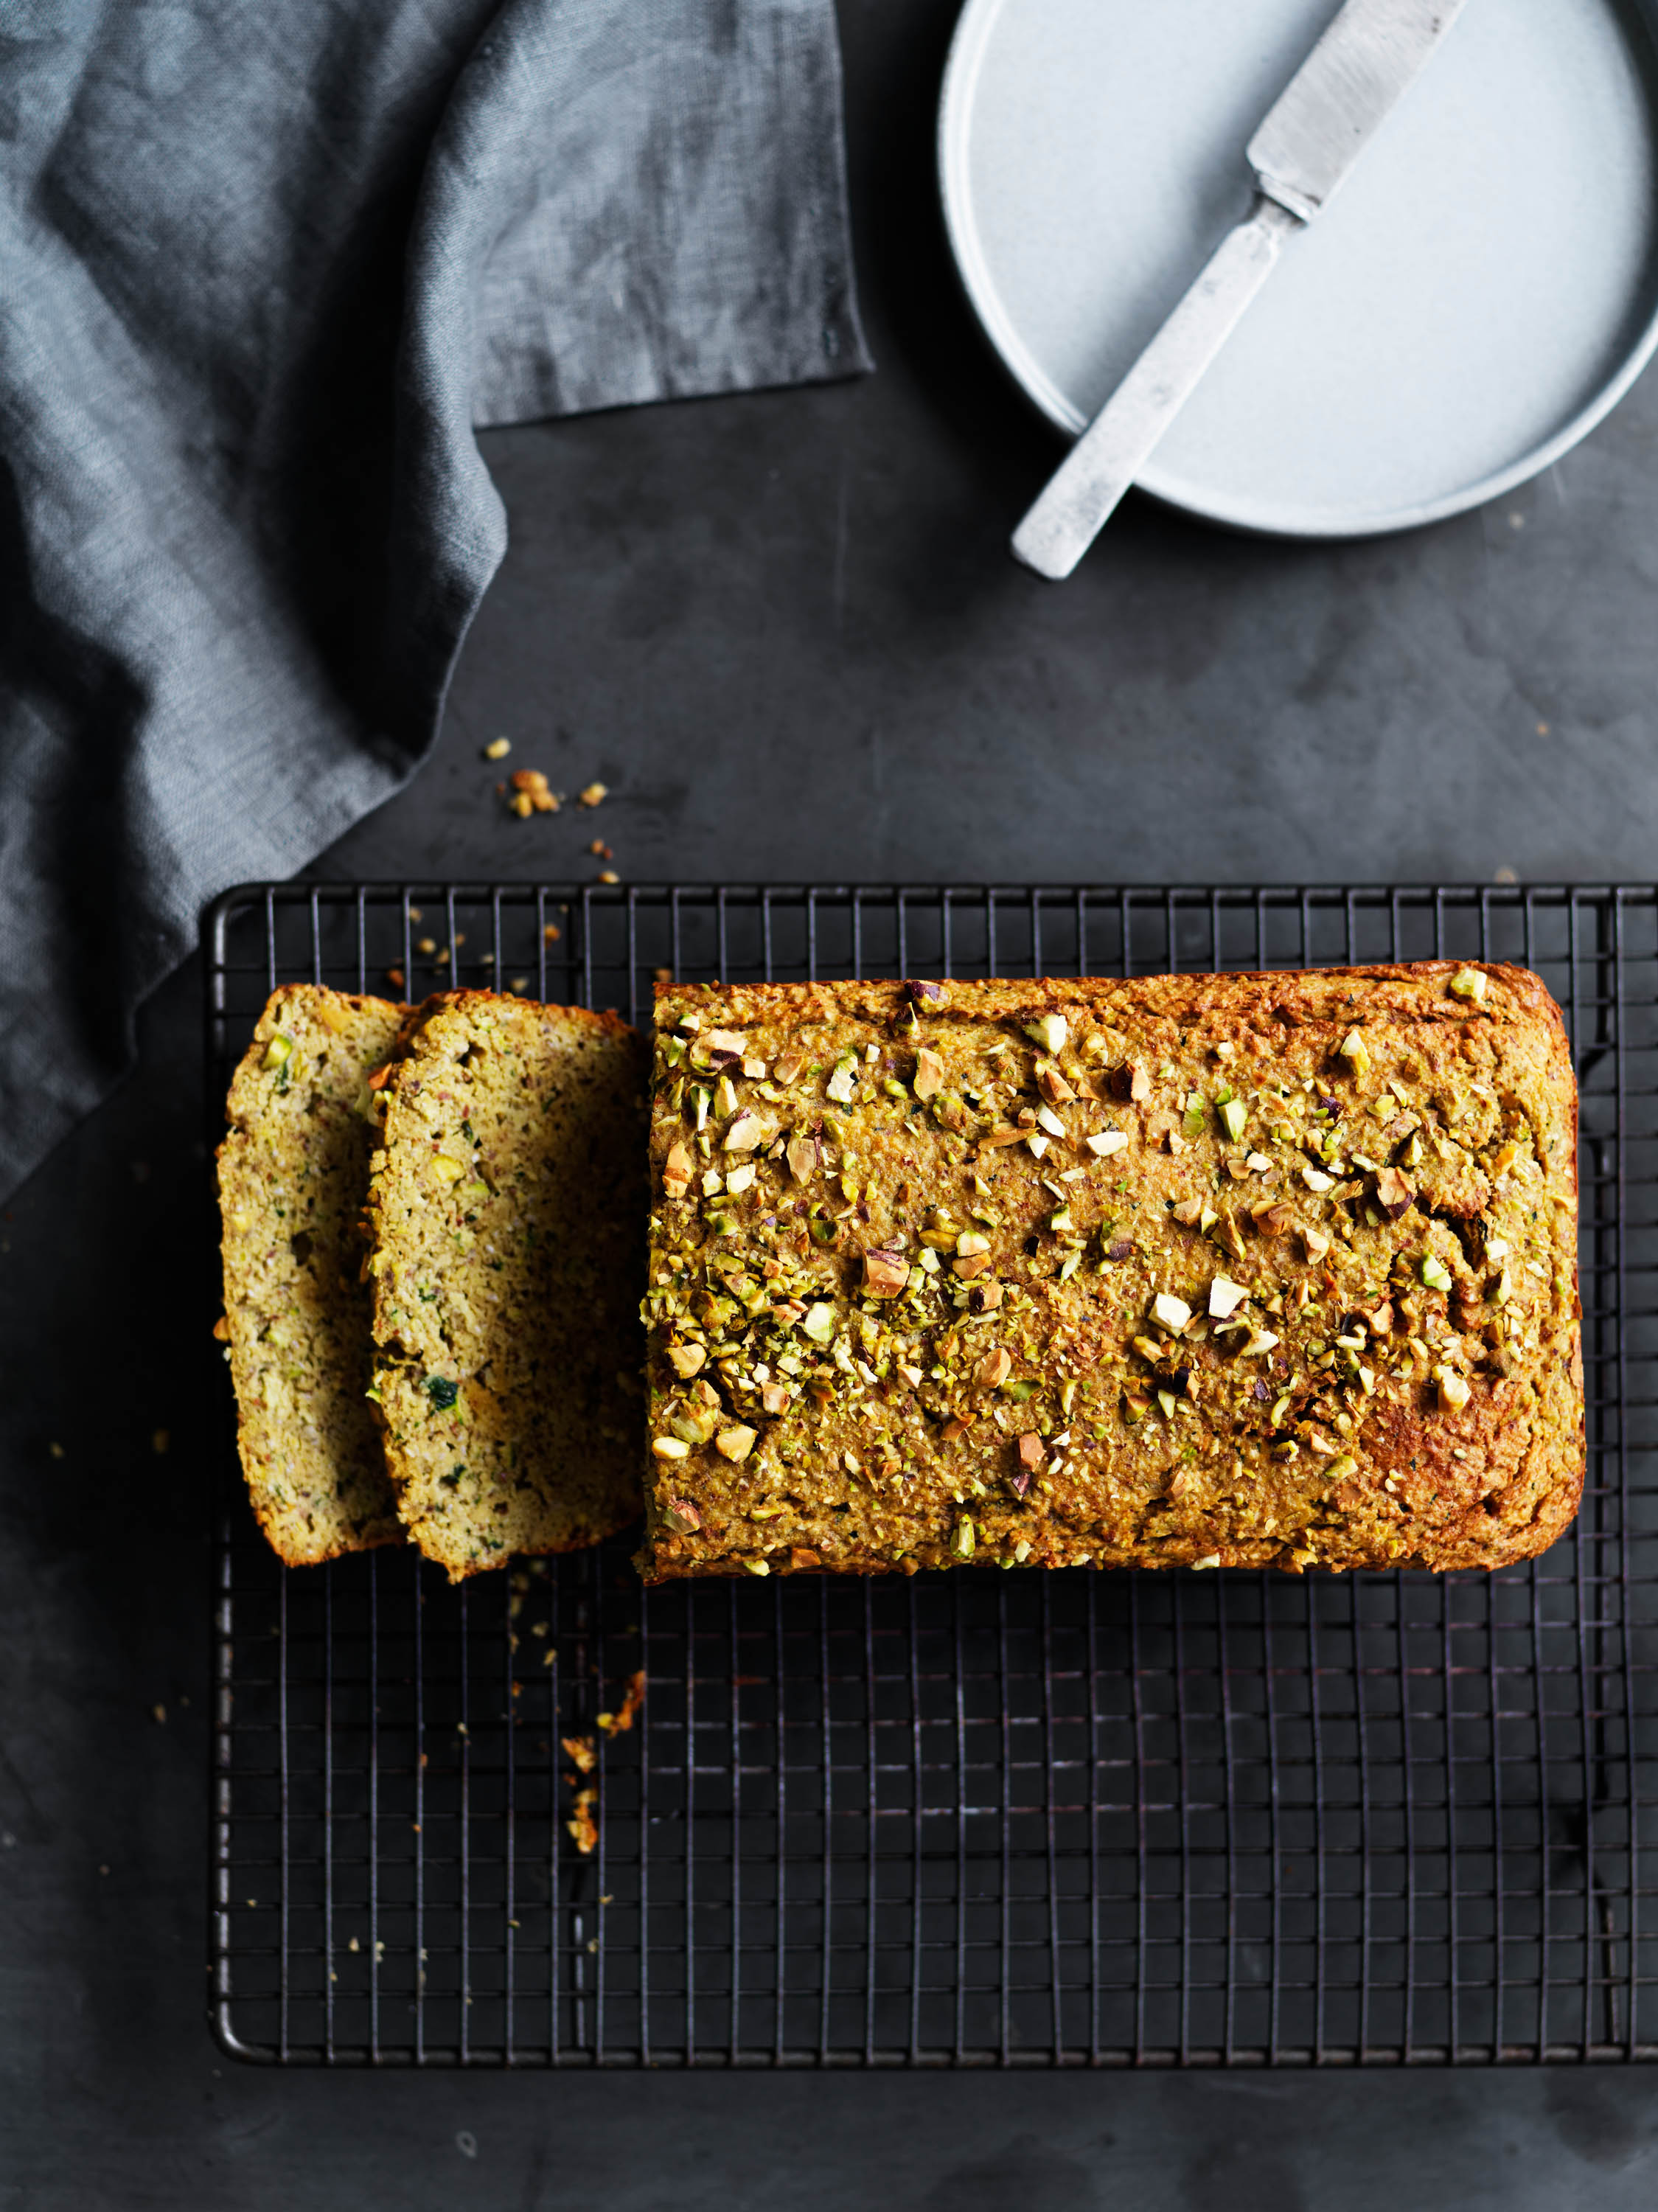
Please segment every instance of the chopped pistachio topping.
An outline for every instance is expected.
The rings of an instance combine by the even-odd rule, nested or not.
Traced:
[[[1355,1077],[1362,1079],[1370,1073],[1372,1064],[1370,1054],[1360,1031],[1356,1029],[1349,1032],[1339,1047],[1339,1056],[1346,1061]]]
[[[803,1333],[815,1342],[826,1346],[834,1336],[835,1326],[835,1308],[828,1303],[817,1303],[809,1309],[800,1324]]]
[[[1063,1049],[1068,1037],[1068,1024],[1066,1018],[1056,1013],[1048,1013],[1025,1025],[1025,1034],[1040,1045],[1050,1055],[1056,1054]]]

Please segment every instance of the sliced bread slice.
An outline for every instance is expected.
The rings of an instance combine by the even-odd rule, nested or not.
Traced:
[[[643,1440],[641,1321],[647,1208],[644,1042],[616,1018],[465,991],[430,1001],[386,1085],[382,1146],[372,1164],[369,1209],[377,1358],[374,1380],[400,1515],[415,1543],[458,1580],[521,1553],[550,1553],[595,1543],[640,1513]]]
[[[377,1423],[368,1399],[372,1345],[361,1219],[377,1133],[368,1078],[392,1053],[407,1010],[380,1000],[299,984],[281,988],[270,999],[229,1089],[229,1130],[218,1152],[226,1333],[239,1414],[239,1448],[255,1512],[272,1547],[289,1565],[316,1564],[345,1553],[404,1540]]]

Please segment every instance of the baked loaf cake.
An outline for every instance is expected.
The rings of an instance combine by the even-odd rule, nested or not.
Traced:
[[[379,1432],[366,1393],[371,1378],[370,1298],[363,1279],[361,1221],[376,1137],[368,1077],[391,1053],[406,1009],[304,984],[280,988],[269,1001],[228,1092],[229,1131],[218,1152],[227,1338],[239,1413],[239,1447],[255,1512],[271,1545],[288,1565],[314,1564],[350,1551],[403,1540]]]
[[[1400,968],[1078,982],[885,983],[659,989],[653,1097],[649,1325],[651,1469],[644,1576],[902,1570],[975,1561],[1049,1565],[1496,1568],[1543,1551],[1576,1510],[1585,1456],[1576,1252],[1576,1092],[1560,1013],[1535,975],[1509,966]]]
[[[638,1515],[643,1452],[638,1310],[645,1254],[644,1042],[616,1018],[467,991],[431,1000],[386,1085],[382,1146],[373,1160],[369,1196],[376,1393],[401,1519],[418,1547],[458,1580],[521,1553],[556,1553],[596,1542]]]

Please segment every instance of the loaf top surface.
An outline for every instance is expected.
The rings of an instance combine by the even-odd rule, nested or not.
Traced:
[[[645,1047],[616,1016],[535,1004],[502,994],[465,991],[429,1000],[386,1085],[384,1133],[369,1184],[377,1392],[400,1515],[416,1543],[457,1580],[519,1554],[556,1552],[596,1542],[638,1516],[642,1449],[638,1301],[643,1269]]]
[[[1581,1490],[1583,1442],[1576,1268],[1576,1094],[1561,1016],[1538,977],[1513,967],[1435,963],[1399,968],[1089,981],[665,987],[658,991],[649,1297],[652,1474],[646,1575],[937,1565],[973,1559],[1046,1564],[1497,1566],[1540,1551],[1569,1523]]]
[[[377,1427],[367,1400],[371,1340],[361,1220],[376,1136],[367,1078],[391,1054],[405,1011],[384,1000],[295,984],[273,994],[233,1079],[227,1106],[230,1128],[218,1155],[226,1320],[239,1414],[239,1443],[254,1510],[270,1543],[288,1565],[315,1564],[351,1551],[403,1540]]]

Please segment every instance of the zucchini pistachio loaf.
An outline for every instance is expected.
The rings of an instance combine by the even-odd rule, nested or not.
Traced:
[[[386,1082],[383,1135],[368,1182],[377,1397],[399,1514],[415,1543],[458,1580],[519,1554],[557,1552],[598,1541],[637,1515],[643,1447],[638,1305],[645,1253],[644,1042],[616,1017],[464,991],[431,1000]]]
[[[301,984],[279,989],[270,1000],[228,1092],[228,1132],[218,1152],[227,1336],[239,1414],[239,1447],[256,1515],[271,1545],[288,1565],[314,1564],[348,1552],[403,1540],[379,1432],[367,1395],[370,1379],[370,1306],[360,1223],[377,1135],[367,1078],[391,1054],[407,1008]]]
[[[641,1571],[648,1579],[708,1573],[901,1570],[959,1564],[1491,1569],[1543,1551],[1576,1510],[1584,1455],[1576,1250],[1576,1091],[1560,1014],[1537,977],[1510,966],[1402,968],[1088,982],[878,983],[659,989],[653,1093],[649,1321],[651,1478]]]

